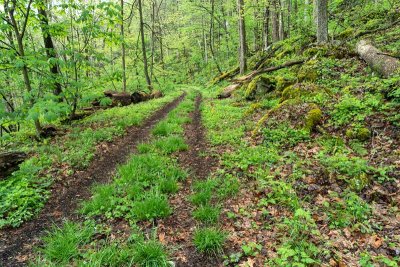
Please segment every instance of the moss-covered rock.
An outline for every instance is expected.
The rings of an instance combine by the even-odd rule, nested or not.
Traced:
[[[316,65],[316,61],[311,61],[309,62],[300,68],[300,69],[297,76],[299,82],[307,81],[311,82],[315,82],[318,78],[318,73]]]
[[[329,49],[328,46],[315,46],[307,49],[303,52],[303,55],[307,57],[319,56],[323,56],[326,55]]]
[[[272,91],[276,89],[276,84],[274,80],[267,76],[266,76],[260,75],[262,76],[258,76],[251,81],[247,86],[245,92],[245,98],[248,100],[253,100],[257,98],[259,98]]]
[[[306,98],[320,94],[325,95],[323,96],[329,97],[332,93],[327,89],[318,86],[312,83],[296,83],[298,84],[291,85],[287,87],[282,91],[281,96],[280,102],[282,102],[289,99],[300,98]]]
[[[312,130],[315,126],[321,122],[323,115],[323,114],[320,108],[315,108],[311,110],[310,110],[307,115],[306,117],[305,124],[305,129],[312,131]]]
[[[291,85],[291,86],[286,87],[282,92],[281,100],[279,101],[283,102],[289,99],[293,99],[301,96],[301,91],[300,87],[299,87],[295,85]]]
[[[350,138],[351,139],[356,139],[361,141],[365,141],[369,140],[371,136],[371,132],[368,128],[364,127],[362,127],[360,128],[355,129],[351,128],[346,130],[346,137]]]
[[[288,87],[289,86],[294,85],[296,82],[296,80],[292,78],[280,76],[276,76],[275,79],[276,86],[276,90],[281,91]]]

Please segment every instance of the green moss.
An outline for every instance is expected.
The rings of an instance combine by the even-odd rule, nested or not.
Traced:
[[[342,39],[346,39],[354,35],[355,33],[355,32],[354,28],[350,28],[352,27],[345,29],[345,30],[338,34],[338,37]]]
[[[323,114],[320,108],[315,108],[311,110],[310,110],[307,115],[306,118],[305,127],[306,129],[311,131],[317,124],[321,122]]]
[[[299,82],[307,81],[314,82],[318,79],[318,74],[317,70],[316,65],[317,62],[314,60],[312,61],[310,61],[301,68],[300,69],[297,76]]]
[[[246,109],[245,115],[247,116],[252,114],[259,109],[262,108],[262,104],[260,103],[253,103],[253,105],[252,103],[247,111]]]
[[[257,88],[257,84],[260,80],[261,78],[262,77],[258,76],[249,83],[245,92],[245,98],[248,99],[253,99],[255,94],[255,92]]]
[[[296,80],[281,76],[276,76],[278,77],[275,77],[276,86],[276,90],[281,91],[291,85],[295,84],[295,81]]]
[[[260,75],[255,78],[247,85],[244,96],[248,100],[253,100],[257,98],[259,98],[263,96],[269,92],[274,91],[276,87],[275,80],[267,76]]]
[[[287,88],[283,90],[281,98],[281,102],[283,102],[289,99],[293,99],[299,97],[300,97],[301,93],[301,89],[299,87],[292,85],[293,86],[288,86]]]
[[[362,141],[366,141],[371,137],[371,133],[369,129],[364,127],[356,129],[347,129],[346,132],[346,137],[350,138],[351,139],[356,139]]]
[[[323,56],[327,54],[328,50],[329,50],[327,46],[316,46],[309,48],[304,51],[303,54],[303,55],[307,57],[318,56]]]

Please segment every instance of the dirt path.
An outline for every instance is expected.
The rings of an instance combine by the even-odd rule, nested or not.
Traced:
[[[192,122],[185,126],[185,136],[186,142],[189,146],[189,150],[179,154],[178,159],[181,166],[186,169],[190,170],[191,174],[186,181],[182,184],[179,192],[171,198],[170,202],[174,209],[173,215],[165,219],[158,222],[158,231],[161,239],[166,245],[171,246],[176,249],[172,255],[177,267],[185,266],[196,267],[215,267],[219,265],[213,257],[205,258],[204,255],[197,253],[192,241],[194,231],[196,226],[196,222],[191,215],[194,208],[187,198],[192,194],[191,188],[192,184],[196,179],[205,179],[213,170],[217,165],[217,160],[209,156],[204,156],[208,145],[205,136],[205,130],[201,121],[201,113],[200,106],[202,102],[202,97],[199,93],[195,103],[195,110],[191,115]]]
[[[14,229],[7,229],[0,231],[0,266],[21,266],[25,264],[32,252],[32,248],[39,242],[40,235],[54,223],[59,223],[63,220],[68,219],[77,219],[76,210],[78,202],[91,197],[90,187],[95,183],[104,183],[110,180],[117,166],[125,162],[130,154],[134,152],[137,144],[146,140],[149,136],[151,128],[162,119],[184,99],[185,93],[178,98],[158,110],[139,127],[132,127],[127,130],[126,135],[114,141],[106,151],[99,151],[88,169],[84,171],[78,172],[71,176],[65,178],[62,185],[59,183],[54,185],[52,189],[52,195],[45,207],[37,218],[24,224],[20,228]]]

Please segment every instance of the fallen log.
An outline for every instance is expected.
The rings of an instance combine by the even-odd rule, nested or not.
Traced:
[[[0,153],[0,180],[6,178],[19,168],[19,164],[23,162],[27,157],[26,153],[22,152],[2,152],[4,153]]]
[[[233,80],[235,81],[234,82],[242,84],[250,81],[256,76],[262,74],[279,70],[285,68],[290,67],[296,65],[302,64],[306,62],[306,60],[298,60],[294,61],[290,61],[283,64],[279,66],[271,67],[253,71],[246,75],[238,78]]]
[[[225,72],[220,75],[216,77],[211,81],[211,85],[217,84],[223,80],[228,79],[233,77],[239,73],[239,67],[237,67],[227,72]]]
[[[242,85],[238,83],[236,83],[226,87],[220,94],[217,95],[218,99],[223,99],[231,97],[232,93],[241,87]]]
[[[104,94],[105,96],[110,98],[112,101],[112,102],[111,106],[115,107],[116,106],[127,106],[131,104],[132,104],[131,95],[127,93],[122,92],[110,91],[105,91]]]
[[[395,73],[396,71],[400,69],[400,60],[394,57],[386,55],[387,54],[383,53],[378,49],[365,40],[360,40],[357,45],[357,52],[362,59],[375,71],[384,77],[388,77]]]
[[[146,93],[142,91],[139,91],[132,93],[131,98],[132,103],[135,104],[153,99],[159,98],[163,97],[163,93],[160,91],[156,90],[151,93]]]

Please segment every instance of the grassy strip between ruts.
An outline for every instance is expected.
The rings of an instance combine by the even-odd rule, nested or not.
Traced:
[[[156,110],[170,102],[180,94],[180,92],[176,92],[162,98],[126,107],[118,107],[98,112],[91,116],[80,122],[68,133],[64,136],[57,138],[51,142],[45,141],[32,149],[34,156],[22,163],[19,170],[15,172],[7,179],[0,182],[0,228],[8,226],[17,227],[37,214],[43,207],[50,195],[49,186],[53,183],[54,177],[48,174],[54,169],[65,173],[59,175],[71,174],[74,170],[86,168],[93,158],[98,144],[105,141],[111,141],[117,136],[123,135],[126,129],[131,126],[138,126]]]
[[[194,92],[189,92],[186,99],[174,110],[170,112],[166,119],[157,124],[152,131],[154,138],[148,143],[138,145],[138,154],[134,154],[128,162],[119,168],[113,182],[106,185],[94,186],[92,199],[83,203],[80,211],[87,219],[82,223],[66,222],[61,228],[55,227],[43,238],[44,244],[38,251],[34,266],[61,266],[65,265],[84,266],[169,266],[169,249],[160,244],[156,237],[146,236],[139,226],[141,222],[153,222],[159,218],[168,217],[173,211],[168,202],[168,196],[175,193],[179,190],[179,181],[187,178],[187,173],[179,168],[173,153],[188,149],[183,137],[183,125],[190,121],[189,114],[193,109],[195,96]],[[112,230],[110,221],[121,219],[130,225],[130,233],[128,237],[115,238]],[[154,228],[153,233],[157,233]]]

